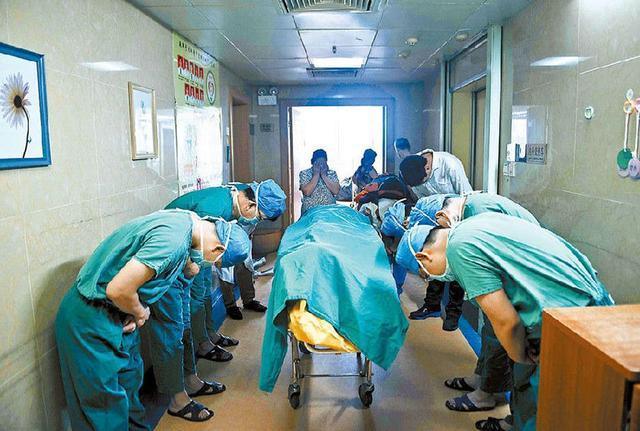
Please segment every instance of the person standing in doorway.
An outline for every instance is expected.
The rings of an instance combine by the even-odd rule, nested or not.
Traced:
[[[312,167],[308,169],[301,171],[299,175],[300,189],[303,195],[301,213],[303,214],[308,210],[314,207],[322,205],[331,205],[336,203],[336,196],[340,191],[340,187],[339,180],[335,171],[329,170],[327,162],[327,152],[322,149],[318,149],[313,152],[311,161]]]
[[[399,160],[400,161],[404,160],[404,159],[412,154],[411,151],[410,143],[408,139],[403,137],[399,137],[394,142],[394,147]]]
[[[359,166],[352,177],[352,182],[356,185],[358,193],[368,184],[378,177],[379,175],[373,165],[374,165],[377,155],[375,151],[371,149],[365,150]]]

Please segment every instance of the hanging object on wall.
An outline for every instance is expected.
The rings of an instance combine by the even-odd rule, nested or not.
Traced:
[[[629,163],[632,158],[632,153],[628,146],[628,142],[629,124],[631,115],[635,110],[633,102],[626,100],[623,105],[623,110],[625,114],[625,125],[624,134],[623,149],[619,151],[616,161],[617,163],[617,171],[619,176],[623,177],[627,177],[629,174],[628,167]]]
[[[43,55],[0,43],[0,169],[8,169],[41,166],[51,165],[47,114],[48,116],[45,76],[44,59]]]
[[[268,89],[265,87],[260,87],[258,90],[258,106],[273,106],[277,105],[277,96],[279,91],[276,87],[272,87]]]
[[[640,97],[635,101],[636,111],[636,122],[635,145],[635,149],[633,153],[633,158],[629,162],[628,167],[629,177],[633,179],[640,179],[640,163],[638,151],[639,151],[640,133]]]

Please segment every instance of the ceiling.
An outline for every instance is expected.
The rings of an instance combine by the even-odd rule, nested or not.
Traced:
[[[128,0],[134,5],[169,28],[177,31],[214,56],[224,65],[249,82],[264,84],[308,84],[325,82],[331,78],[311,78],[307,72],[311,59],[321,57],[365,57],[367,62],[356,78],[342,78],[341,81],[366,83],[379,82],[404,82],[421,80],[445,56],[451,55],[462,48],[466,42],[457,42],[453,37],[460,30],[465,30],[472,36],[487,28],[489,24],[499,23],[523,9],[532,0],[388,0],[382,11],[366,13],[332,12],[310,12],[285,15],[278,9],[277,0]],[[412,47],[404,43],[408,37],[417,37],[418,43]],[[404,59],[397,56],[401,53],[409,55]],[[332,53],[332,46],[336,46],[336,54]]]

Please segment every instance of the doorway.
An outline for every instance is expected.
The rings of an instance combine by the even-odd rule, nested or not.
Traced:
[[[230,134],[230,162],[231,170],[230,175],[231,181],[236,182],[249,183],[254,181],[253,168],[253,149],[250,141],[249,120],[250,102],[247,97],[231,89],[229,98]]]
[[[297,220],[300,216],[302,195],[299,186],[299,172],[310,167],[310,160],[314,150],[321,148],[327,152],[329,169],[335,170],[340,181],[351,177],[359,165],[364,151],[369,148],[374,150],[378,154],[374,166],[379,173],[383,173],[385,166],[385,106],[292,106],[290,110],[291,123],[289,144],[291,183],[292,220]]]
[[[484,177],[484,142],[486,98],[486,83],[484,78],[457,90],[451,95],[451,151],[463,164],[465,171],[474,190],[482,190]]]

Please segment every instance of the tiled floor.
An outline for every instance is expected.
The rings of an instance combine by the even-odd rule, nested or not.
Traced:
[[[473,370],[476,360],[473,352],[460,332],[449,333],[441,331],[441,320],[412,321],[405,344],[389,373],[374,367],[375,398],[370,409],[362,409],[357,393],[358,383],[355,378],[304,380],[302,387],[301,407],[296,411],[290,407],[287,398],[287,389],[291,366],[290,355],[286,358],[278,383],[273,393],[267,394],[257,389],[264,324],[264,317],[252,312],[245,312],[243,321],[226,320],[221,332],[240,339],[242,343],[233,350],[234,359],[227,364],[199,363],[202,377],[223,381],[228,387],[226,393],[199,399],[215,411],[215,417],[206,423],[190,423],[164,414],[156,430],[328,430],[431,430],[436,431],[473,430],[475,421],[489,415],[496,416],[506,415],[507,406],[488,413],[454,413],[446,409],[443,402],[457,392],[445,388],[441,382],[452,375],[463,375]],[[355,369],[355,358],[350,355],[326,356],[305,359],[305,366],[312,366],[315,372]],[[407,312],[415,308],[424,295],[424,289],[417,279],[409,279],[402,298],[402,305]],[[257,286],[258,298],[267,303],[271,278],[260,278]]]

